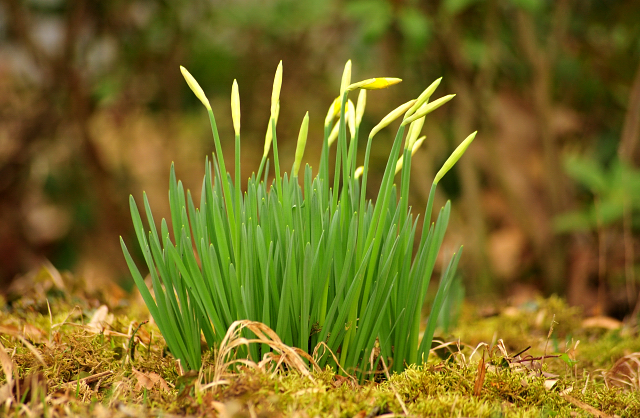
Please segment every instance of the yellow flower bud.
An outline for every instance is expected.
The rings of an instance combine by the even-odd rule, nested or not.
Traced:
[[[366,89],[370,90],[383,89],[395,84],[400,83],[402,80],[398,78],[381,77],[379,78],[372,78],[368,79],[349,85],[346,90],[351,91],[358,89]]]
[[[349,129],[351,139],[355,138],[356,132],[356,124],[355,120],[356,118],[355,107],[352,101],[349,99],[347,103],[346,117],[347,121],[347,125]]]
[[[454,151],[445,162],[434,178],[433,184],[437,184],[444,175],[451,169],[464,153],[468,147],[474,139],[477,133],[477,131],[468,136]]]
[[[282,61],[280,61],[275,74],[272,93],[271,104],[271,111],[272,115],[275,114],[276,107],[279,103],[279,98],[282,84],[283,70]]]
[[[293,166],[292,171],[293,176],[298,176],[299,167],[303,156],[306,144],[308,133],[309,118],[309,114],[307,110],[300,129],[295,153],[295,157]]]
[[[406,148],[411,149],[416,141],[424,124],[426,116],[424,116],[412,122],[409,126],[409,131],[407,135],[406,144]],[[424,103],[420,108],[421,109],[423,108],[428,104]]]
[[[341,106],[341,101],[340,96],[333,101],[328,110],[325,120],[325,127],[329,126],[335,117],[339,114]]]
[[[382,129],[387,126],[405,112],[415,103],[415,99],[409,101],[398,107],[391,112],[386,116],[374,127],[368,137],[372,137],[376,134]]]
[[[351,60],[348,60],[345,66],[342,77],[340,91],[340,97],[342,97],[346,88],[350,85],[351,77],[351,73],[352,65]]]
[[[237,80],[234,80],[232,87],[231,100],[231,107],[232,119],[235,133],[236,137],[240,135],[240,103],[238,87]]]
[[[180,71],[181,69],[182,74],[190,88],[196,96],[203,104],[208,110],[212,110],[210,104],[206,96],[196,80],[183,66],[180,66]]]
[[[364,171],[364,167],[362,166],[358,166],[354,173],[355,180],[361,177]]]
[[[268,155],[273,136],[271,121],[271,119],[275,119],[275,124],[277,125],[278,118],[280,109],[279,100],[275,107],[274,112],[269,120],[267,131],[265,138],[265,141],[263,157],[265,157]]]
[[[365,89],[361,89],[358,96],[356,108],[356,126],[359,126],[361,122],[365,110],[366,104],[366,91]]]
[[[340,121],[336,122],[328,138],[328,147],[330,147],[337,138],[339,133],[339,131]]]
[[[405,125],[414,121],[424,116],[438,108],[446,103],[452,99],[456,94],[452,94],[440,98],[433,102],[429,103],[423,108],[422,107],[416,112],[412,115],[403,120],[402,125]]]
[[[407,113],[408,116],[411,116],[419,108],[423,106],[423,104],[427,102],[430,97],[439,85],[443,77],[436,80],[426,89],[421,94],[414,105]]]

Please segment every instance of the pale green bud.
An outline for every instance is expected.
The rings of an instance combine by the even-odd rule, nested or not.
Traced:
[[[356,126],[359,126],[362,120],[366,105],[366,91],[365,89],[361,89],[358,96],[356,108]]]
[[[263,157],[265,157],[268,155],[273,136],[272,128],[271,119],[275,119],[275,124],[277,125],[278,118],[280,109],[280,105],[277,101],[274,111],[276,111],[272,115],[270,119],[265,138],[265,141]]]
[[[308,133],[309,118],[309,114],[307,111],[303,119],[301,127],[299,132],[294,162],[293,166],[292,171],[293,176],[297,176],[304,152],[306,144]]]
[[[333,101],[328,110],[327,114],[325,118],[325,127],[329,126],[335,117],[339,114],[341,106],[341,98],[339,97]]]
[[[406,113],[410,116],[420,108],[423,104],[427,102],[433,93],[439,85],[443,77],[436,80],[426,89],[421,94],[412,108]]]
[[[374,127],[368,137],[372,137],[376,134],[382,129],[387,126],[403,114],[414,104],[416,100],[415,99],[409,101],[398,107],[392,111],[387,115]]]
[[[282,61],[280,61],[275,74],[272,92],[271,103],[271,113],[274,114],[276,109],[276,106],[279,105],[279,98],[282,84],[283,70]]]
[[[352,139],[355,137],[356,133],[356,116],[355,107],[352,101],[349,99],[347,103],[346,117],[347,121],[347,125],[349,129],[351,138]]]
[[[336,139],[337,139],[339,132],[340,121],[337,121],[331,131],[327,141],[328,141],[328,147],[332,147],[331,146]]]
[[[424,124],[426,116],[424,116],[412,122],[409,126],[409,131],[407,135],[406,148],[411,149],[416,141]],[[424,108],[427,104],[425,103],[420,109]]]
[[[208,110],[212,110],[210,104],[206,96],[196,80],[183,66],[180,66],[180,70],[188,85],[193,92],[196,96],[203,104]]]
[[[240,135],[240,101],[239,96],[238,85],[235,79],[232,86],[231,101],[231,107],[232,119],[235,133],[236,137]]]
[[[468,136],[454,151],[445,162],[434,178],[433,184],[437,184],[444,175],[451,169],[464,153],[468,147],[474,139],[477,133],[477,131]]]
[[[405,125],[425,116],[429,113],[433,111],[446,103],[452,99],[456,94],[452,94],[440,98],[433,102],[429,103],[423,108],[422,107],[416,112],[412,115],[403,120],[402,125]]]
[[[351,80],[352,64],[351,60],[348,60],[345,66],[342,77],[341,82],[340,93],[340,97],[342,97],[346,88],[350,85]]]

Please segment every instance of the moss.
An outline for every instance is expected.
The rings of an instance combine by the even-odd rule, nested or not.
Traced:
[[[312,380],[296,372],[281,370],[275,374],[247,367],[235,371],[227,377],[227,382],[202,392],[196,384],[197,376],[180,376],[174,358],[169,354],[157,328],[150,324],[143,325],[133,340],[133,359],[127,333],[145,318],[133,317],[125,312],[115,315],[104,333],[97,333],[81,325],[88,323],[95,310],[89,306],[74,310],[64,298],[51,300],[53,324],[68,323],[53,328],[48,312],[7,307],[0,314],[1,325],[15,334],[4,333],[0,338],[15,365],[19,377],[42,376],[38,381],[46,395],[44,403],[39,395],[23,405],[16,405],[0,412],[10,416],[26,416],[27,409],[35,415],[55,417],[78,416],[112,417],[156,415],[160,413],[195,416],[215,416],[222,408],[249,416],[308,416],[363,417],[390,413],[403,415],[405,407],[409,415],[437,417],[462,416],[501,417],[588,416],[585,405],[612,416],[631,417],[640,416],[640,392],[606,385],[602,376],[622,356],[640,350],[640,338],[634,330],[600,331],[582,328],[580,313],[559,299],[539,300],[533,305],[507,310],[488,319],[464,313],[463,322],[453,334],[462,341],[461,350],[445,362],[432,355],[429,364],[409,367],[404,373],[391,375],[390,379],[360,385],[337,375],[331,368],[314,372]],[[479,394],[474,396],[480,354],[470,358],[471,351],[479,341],[490,343],[495,339],[503,339],[509,355],[531,345],[524,355],[535,356],[530,365],[505,358],[499,350],[493,350],[490,358],[485,351],[487,369]],[[548,354],[574,346],[576,340],[581,340],[574,354],[579,364],[573,369],[558,358],[546,358],[543,366],[539,356],[547,345]],[[134,370],[149,376],[156,374],[167,384],[164,389],[158,384],[146,390],[139,382]],[[203,383],[211,380],[215,355],[211,351],[204,356]],[[27,324],[39,330],[25,336],[42,358],[44,365],[16,335],[28,329]],[[557,322],[552,337],[547,341],[551,319],[555,313]],[[549,390],[545,385],[552,383],[542,373],[556,373],[556,381]],[[105,372],[99,380],[81,380]],[[2,374],[0,387],[7,381]]]

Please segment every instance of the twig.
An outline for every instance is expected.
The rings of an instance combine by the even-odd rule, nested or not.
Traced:
[[[114,373],[111,371],[107,371],[99,373],[89,376],[76,380],[68,382],[65,383],[60,386],[64,387],[71,386],[79,384],[81,382],[88,384],[98,381],[104,378],[105,377],[112,375]]]
[[[604,418],[612,418],[611,416],[606,414],[587,404],[567,394],[560,393],[560,396],[568,402],[575,406],[580,408],[589,413],[597,417]]]

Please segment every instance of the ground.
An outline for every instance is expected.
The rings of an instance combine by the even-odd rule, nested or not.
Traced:
[[[57,417],[80,416],[109,417],[153,416],[226,417],[314,416],[359,417],[390,416],[469,417],[507,417],[640,416],[640,338],[637,327],[608,318],[583,318],[579,309],[570,307],[559,298],[533,299],[518,306],[481,307],[468,304],[463,307],[455,327],[447,332],[441,330],[427,365],[409,366],[403,374],[386,375],[384,365],[373,380],[361,383],[331,369],[320,370],[284,355],[262,364],[249,362],[232,368],[214,352],[205,352],[202,372],[184,372],[166,348],[165,343],[143,304],[136,299],[115,291],[87,295],[80,280],[49,267],[24,277],[0,303],[0,360],[3,372],[0,376],[0,416],[21,417],[36,416]]]

